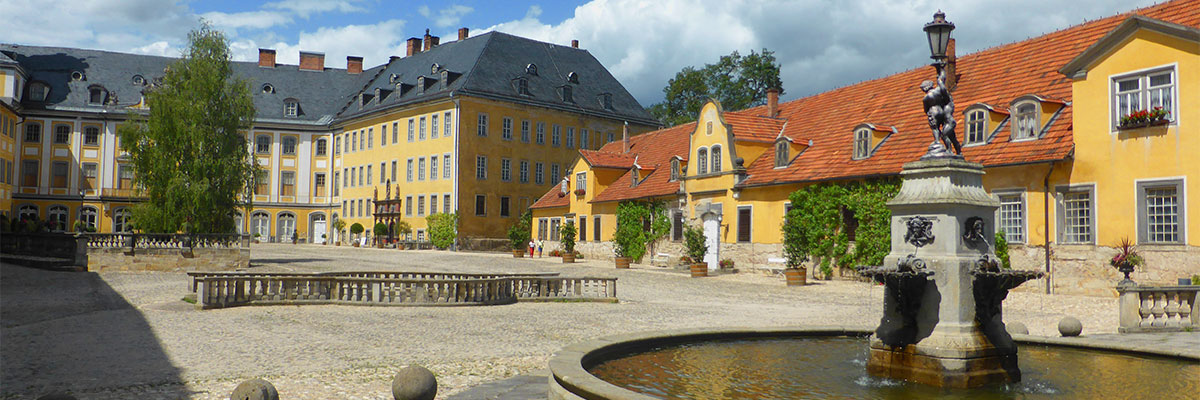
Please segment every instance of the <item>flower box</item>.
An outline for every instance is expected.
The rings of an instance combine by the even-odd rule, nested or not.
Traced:
[[[578,196],[582,196],[587,192],[583,189],[576,189],[573,193]]]
[[[1118,124],[1118,129],[1122,130],[1144,128],[1144,127],[1165,125],[1169,123],[1170,112],[1162,109],[1161,107],[1156,107],[1150,110],[1140,110],[1132,112],[1129,114],[1121,117]]]

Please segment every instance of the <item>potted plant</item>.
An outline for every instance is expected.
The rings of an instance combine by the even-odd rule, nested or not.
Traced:
[[[411,226],[406,222],[402,221],[398,221],[394,226],[395,232],[398,238],[404,238],[411,234],[412,232]],[[403,249],[406,247],[397,242],[396,249]]]
[[[260,237],[261,237],[260,233],[255,233],[254,232],[253,237],[255,243],[260,243]]]
[[[345,228],[346,225],[343,219],[335,219],[332,224],[334,230],[339,233],[339,240],[334,242],[335,246],[340,246],[342,238],[344,238]]]
[[[1110,260],[1110,265],[1124,274],[1124,279],[1118,285],[1131,284],[1135,283],[1130,279],[1130,274],[1137,267],[1142,265],[1144,260],[1136,250],[1135,247],[1128,238],[1123,238],[1121,242],[1117,247],[1117,253]]]
[[[298,240],[298,232],[294,230],[293,231],[291,236],[291,240],[293,245],[297,244]]]
[[[724,259],[719,261],[719,267],[722,269],[733,269],[735,265],[734,261],[730,259]]]
[[[321,236],[323,246],[324,245],[328,245],[327,235],[323,233]]]
[[[364,226],[359,223],[355,223],[351,225],[350,230],[351,234],[355,237],[363,233],[365,229]],[[355,247],[360,247],[360,243],[355,239],[352,244]]]
[[[783,253],[785,260],[784,274],[787,286],[802,286],[806,284],[807,270],[804,264],[808,257],[808,250],[806,238],[798,220],[790,213],[785,219],[782,229],[783,237]],[[794,208],[791,212],[798,212]]]
[[[573,223],[566,223],[561,226],[560,231],[560,242],[563,247],[562,259],[564,263],[573,263],[575,260],[575,245],[576,229]]]
[[[519,221],[508,229],[507,235],[510,241],[510,245],[512,252],[514,258],[522,258],[527,250],[530,240],[531,233],[529,227],[520,221]]]
[[[574,194],[578,196],[582,196],[586,193],[585,189],[576,189],[574,192]]]
[[[699,228],[688,224],[684,229],[684,242],[685,250],[688,259],[692,261],[690,265],[691,277],[704,277],[708,275],[708,266],[703,261],[708,249],[703,231]]]
[[[384,239],[388,233],[388,228],[384,223],[380,222],[375,224],[373,230],[376,246],[378,248],[384,248]]]

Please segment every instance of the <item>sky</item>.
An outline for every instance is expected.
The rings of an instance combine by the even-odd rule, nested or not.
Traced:
[[[403,55],[406,38],[423,36],[426,28],[444,42],[456,39],[458,27],[469,27],[472,36],[494,30],[564,45],[577,38],[645,107],[663,100],[662,89],[680,68],[714,63],[721,55],[773,50],[781,67],[785,101],[926,65],[930,54],[922,27],[939,8],[957,25],[954,33],[959,55],[1029,38],[1085,22],[1156,3],[1152,0],[776,0],[632,0],[420,1],[347,0],[201,1],[171,0],[0,0],[6,19],[0,30],[0,43],[84,48],[178,57],[188,34],[203,18],[227,34],[236,60],[255,61],[259,47],[276,49],[279,63],[296,64],[300,50],[324,52],[328,67],[344,68],[347,55],[362,56],[367,67],[382,64],[392,55]]]

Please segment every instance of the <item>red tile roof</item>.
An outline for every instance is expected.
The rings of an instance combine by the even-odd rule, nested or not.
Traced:
[[[643,168],[640,173],[641,180],[637,186],[632,185],[632,168],[616,180],[605,190],[593,198],[591,202],[602,202],[662,196],[676,193],[679,189],[679,183],[670,181],[671,170],[670,165],[671,158],[677,155],[686,155],[689,150],[691,134],[695,131],[696,123],[692,122],[632,137],[629,154],[637,157],[637,164]],[[614,142],[602,147],[600,151],[621,151],[621,143]]]
[[[635,157],[631,155],[619,153],[615,153],[593,150],[585,150],[579,150],[580,156],[593,168],[615,168],[624,169],[631,168],[635,162]]]
[[[569,198],[565,195],[559,196],[562,194],[559,184],[554,184],[551,189],[529,207],[532,209],[548,208],[569,207]]]
[[[727,112],[723,114],[725,122],[732,126],[732,131],[736,139],[764,141],[774,141],[780,133],[781,129],[786,121],[779,118],[770,118],[749,113],[733,112]]]

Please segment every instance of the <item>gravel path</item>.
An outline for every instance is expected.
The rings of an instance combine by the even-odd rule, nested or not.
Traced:
[[[84,399],[163,398],[225,399],[240,380],[261,376],[273,383],[285,399],[390,399],[390,377],[401,365],[424,364],[439,376],[439,399],[481,383],[544,370],[548,357],[565,345],[594,337],[634,331],[723,326],[876,325],[881,315],[882,287],[859,282],[823,282],[802,288],[787,288],[779,278],[743,273],[694,280],[681,273],[650,267],[616,270],[609,261],[589,261],[566,266],[556,259],[515,259],[505,254],[407,251],[276,244],[253,246],[253,270],[311,272],[345,270],[385,270],[479,272],[558,272],[565,276],[617,276],[619,304],[583,303],[528,303],[483,307],[361,307],[336,305],[248,307],[200,311],[179,300],[188,292],[188,279],[184,273],[57,273],[4,265],[0,272],[0,358],[3,362],[0,399],[30,398],[54,390],[69,390]],[[1058,319],[1069,314],[1082,320],[1086,333],[1116,333],[1116,299],[1012,292],[1005,304],[1005,320],[1025,322],[1033,335],[1055,335]]]

